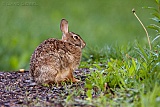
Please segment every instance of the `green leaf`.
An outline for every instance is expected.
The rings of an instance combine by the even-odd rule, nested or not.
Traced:
[[[160,20],[160,14],[158,13],[153,13],[151,14]]]
[[[156,8],[152,7],[141,7],[144,9],[150,9],[155,11],[158,12],[158,10]]]
[[[86,100],[87,100],[91,101],[92,99],[92,90],[87,90],[86,94],[87,96]]]
[[[93,66],[94,66],[100,70],[101,68],[102,67],[98,65],[100,64],[93,64]]]
[[[132,57],[132,62],[134,69],[135,71],[136,69],[136,63],[134,59]]]
[[[157,22],[160,23],[160,20],[158,18],[154,17],[155,18],[151,18],[152,20]]]
[[[160,26],[154,24],[150,24],[152,25],[146,27],[156,30],[158,32],[160,32]]]
[[[91,80],[92,82],[92,77],[90,77],[86,79],[86,81],[85,88],[92,89],[93,88],[92,85]]]
[[[148,58],[148,56],[142,47],[138,44],[137,43],[138,49],[138,51],[141,53],[138,53],[142,56],[140,57],[144,57],[142,58],[146,61],[150,60]]]
[[[159,38],[160,38],[160,35],[157,35],[152,41],[152,43]]]

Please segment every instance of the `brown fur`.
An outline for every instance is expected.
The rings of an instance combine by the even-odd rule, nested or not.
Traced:
[[[60,27],[63,34],[62,39],[63,40],[60,40],[52,38],[46,40],[39,45],[35,50],[31,57],[30,64],[30,72],[31,76],[35,79],[36,82],[41,83],[59,83],[63,81],[69,81],[76,82],[80,81],[78,80],[73,77],[73,73],[75,69],[77,69],[80,63],[82,52],[82,48],[86,47],[85,46],[85,43],[80,36],[72,32],[69,32],[68,29],[68,21],[64,19],[62,19],[61,22]]]

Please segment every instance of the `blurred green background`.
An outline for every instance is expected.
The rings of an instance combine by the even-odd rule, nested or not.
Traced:
[[[60,20],[65,17],[69,22],[69,29],[74,32],[80,35],[86,42],[88,47],[93,47],[97,46],[101,48],[107,45],[117,44],[120,45],[127,45],[128,43],[132,43],[137,39],[140,43],[147,44],[147,41],[145,33],[140,24],[133,14],[131,10],[135,8],[137,14],[145,25],[148,25],[153,22],[149,19],[151,10],[143,9],[141,7],[148,6],[156,6],[154,0],[92,0],[52,0],[48,1],[42,0],[0,0],[0,71],[5,71],[18,70],[21,68],[28,69],[30,57],[36,47],[44,40],[48,38],[61,38],[61,32],[59,28]],[[153,34],[152,30],[148,30],[151,37]]]

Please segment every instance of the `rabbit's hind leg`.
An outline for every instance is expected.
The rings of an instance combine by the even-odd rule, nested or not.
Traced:
[[[77,82],[81,81],[79,80],[74,78],[73,74],[73,70],[66,70],[68,71],[58,73],[56,77],[55,76],[55,81],[56,83],[60,83],[66,81]]]
[[[63,73],[59,72],[56,76],[55,79],[55,81],[58,85],[60,83],[68,80],[67,75],[67,73]]]
[[[68,75],[68,79],[72,82],[80,82],[80,80],[79,80],[75,78],[74,78],[73,74],[73,70],[71,70]]]

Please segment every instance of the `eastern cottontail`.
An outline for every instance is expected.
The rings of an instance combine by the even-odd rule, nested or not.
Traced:
[[[54,38],[50,38],[42,42],[35,50],[31,57],[30,62],[30,73],[34,80],[38,83],[59,83],[63,81],[67,81],[78,82],[79,80],[74,78],[73,75],[73,71],[78,68],[78,67],[80,63],[82,53],[82,49],[84,48],[86,44],[85,43],[80,36],[72,32],[69,32],[68,29],[68,21],[64,19],[62,19],[60,24],[60,28],[63,34],[62,36],[62,40],[59,40]]]

